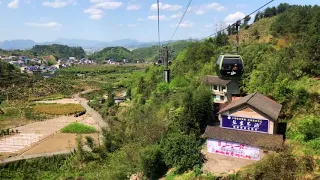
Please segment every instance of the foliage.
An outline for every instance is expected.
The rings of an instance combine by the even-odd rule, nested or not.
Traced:
[[[93,53],[93,54],[88,58],[93,59],[100,61],[112,59],[119,62],[123,60],[124,59],[132,59],[132,56],[131,51],[123,47],[108,47],[98,52]]]
[[[96,132],[96,129],[94,127],[80,123],[76,122],[72,122],[74,123],[71,123],[63,128],[61,130],[62,133],[70,133],[83,134],[92,133]]]
[[[78,59],[85,57],[85,53],[82,47],[69,47],[65,45],[54,44],[52,45],[35,45],[31,50],[30,49],[31,53],[35,53],[38,55],[53,55],[58,58],[64,58],[75,57]]]
[[[273,6],[274,7],[268,7],[263,11],[262,12],[258,11],[255,16],[254,22],[256,22],[263,18],[267,18],[272,17],[285,12],[286,11],[290,8],[293,7],[287,3],[280,3],[277,7]]]
[[[163,155],[162,155],[160,147],[157,145],[153,145],[155,146],[150,146],[146,148],[142,151],[140,156],[141,160],[142,169],[145,176],[151,179],[159,179],[167,170],[167,168],[164,161],[163,160]]]
[[[159,47],[157,46],[150,46],[152,47],[148,47],[140,48],[132,50],[133,58],[135,60],[154,61],[158,60],[159,57],[158,56]],[[181,40],[179,41],[173,42],[168,44],[164,44],[169,48],[170,51],[172,49],[173,51],[171,55],[171,57],[174,61],[180,52],[181,52],[187,47],[190,42],[189,42],[185,40]]]
[[[258,162],[252,167],[245,171],[241,173],[241,179],[262,179],[275,180],[280,178],[283,179],[295,179],[299,177],[300,173],[304,173],[312,171],[314,167],[313,160],[309,157],[305,157],[298,159],[293,156],[290,150],[285,150],[284,152],[276,153],[271,154],[262,160]],[[308,162],[303,164],[303,161]]]
[[[79,104],[39,104],[34,107],[34,111],[38,113],[44,114],[55,115],[69,115],[82,112],[85,111],[84,107],[83,107]]]
[[[194,135],[187,135],[179,133],[172,133],[174,134],[170,134],[161,141],[161,146],[164,157],[164,160],[167,166],[176,167],[178,172],[183,172],[189,169],[191,169],[196,165],[201,163],[200,149],[201,149],[200,143]]]

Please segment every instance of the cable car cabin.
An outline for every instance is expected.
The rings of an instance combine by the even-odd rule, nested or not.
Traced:
[[[219,78],[224,79],[230,80],[235,79],[240,79],[243,73],[243,61],[240,55],[220,55],[216,63],[216,71]]]

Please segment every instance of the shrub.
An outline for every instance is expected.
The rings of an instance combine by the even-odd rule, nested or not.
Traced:
[[[152,146],[150,146],[144,149],[141,154],[140,157],[140,158],[142,169],[144,173],[148,178],[153,179],[157,179],[161,177],[167,170],[167,168],[164,161],[162,156],[160,147],[156,145]]]
[[[269,155],[264,159],[258,162],[248,170],[241,173],[241,179],[261,179],[276,180],[280,178],[283,179],[296,179],[301,174],[312,171],[314,166],[312,157],[307,157],[295,158],[290,150],[286,148],[286,150],[280,153],[274,153]]]
[[[94,127],[86,125],[81,123],[76,122],[72,122],[74,123],[71,123],[65,127],[60,131],[63,133],[74,133],[81,134],[92,133],[96,132],[96,129]]]
[[[174,134],[169,134],[168,136],[161,140],[161,143],[162,151],[164,155],[164,160],[166,164],[166,165],[176,167],[178,172],[182,172],[192,168],[196,165],[201,163],[201,155],[200,151],[201,149],[200,142],[197,140],[195,135],[189,135],[178,133],[172,133]]]

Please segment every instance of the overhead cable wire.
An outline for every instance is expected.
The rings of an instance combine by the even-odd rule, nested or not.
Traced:
[[[170,40],[171,41],[175,35],[178,29],[179,28],[182,21],[185,15],[189,8],[192,1],[193,0],[189,0],[189,1],[185,10],[176,28]]]
[[[158,18],[158,41],[159,45],[158,43],[159,47],[159,59],[160,57],[161,46],[160,31],[160,13],[159,0],[157,0],[157,4]]]
[[[241,19],[236,22],[236,23],[235,23],[231,25],[235,25],[238,21],[242,21],[243,20],[247,17],[250,16],[256,12],[263,8],[275,0],[272,0],[270,1],[254,11],[249,14],[245,16]],[[215,35],[223,31],[228,29],[228,27],[225,28],[221,30],[206,37],[200,40],[203,40],[207,38]]]

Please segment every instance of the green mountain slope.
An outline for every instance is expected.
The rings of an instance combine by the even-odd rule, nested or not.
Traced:
[[[123,47],[108,47],[98,52],[96,52],[89,56],[90,59],[93,59],[99,61],[111,59],[113,59],[116,61],[121,61],[124,59],[130,59],[132,58],[132,54],[131,51]]]
[[[153,61],[157,60],[158,56],[159,47],[157,46],[150,46],[152,47],[148,47],[135,49],[132,51],[133,55],[133,58],[137,60],[141,59],[147,61]],[[170,49],[174,51],[172,54],[172,59],[175,59],[180,52],[181,52],[188,46],[189,42],[185,40],[180,40],[182,41],[177,41],[172,43],[166,44],[169,48]]]
[[[85,57],[85,53],[83,49],[80,47],[71,47],[64,45],[55,44],[51,45],[36,45],[29,51],[35,55],[39,56],[53,55],[57,58],[64,58],[75,57],[78,59]]]
[[[157,60],[159,47],[157,46],[150,46],[152,47],[148,47],[135,49],[131,51],[123,47],[109,47],[95,53],[89,56],[90,59],[94,59],[100,61],[108,59],[113,59],[117,61],[121,61],[124,59],[129,59],[135,61],[139,60],[150,61],[148,62]],[[175,59],[177,55],[181,52],[188,46],[189,42],[187,41],[181,40],[183,41],[177,41],[172,43],[166,44],[169,48],[169,49],[174,51],[171,58]]]

